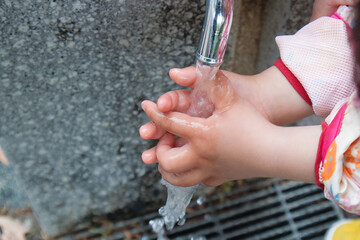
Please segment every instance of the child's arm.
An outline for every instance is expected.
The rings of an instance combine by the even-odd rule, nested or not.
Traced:
[[[310,21],[313,21],[320,17],[325,16],[330,16],[336,11],[338,7],[342,5],[355,6],[358,1],[359,0],[315,0],[313,7],[312,15]]]
[[[239,96],[253,105],[255,109],[259,111],[264,118],[277,125],[283,125],[288,124],[310,115],[313,114],[312,108],[309,104],[305,102],[289,83],[282,73],[276,67],[272,67],[267,70],[255,76],[246,76],[224,71],[224,75],[228,78],[236,95]],[[190,104],[188,100],[189,90],[178,90],[169,92],[165,94],[158,99],[157,104],[159,111],[164,112],[172,111],[179,112],[184,112]],[[196,80],[196,72],[194,67],[190,67],[183,69],[171,69],[170,76],[178,85],[189,87],[193,87]],[[140,136],[144,139],[159,139],[167,132],[152,122],[150,122],[140,127]],[[155,152],[156,147],[145,151],[142,156],[144,162],[150,164],[157,161]]]
[[[236,93],[241,97],[248,101],[267,119],[272,123],[276,125],[285,125],[293,123],[303,118],[311,115],[314,113],[311,105],[308,104],[294,89],[285,76],[281,73],[277,67],[273,66],[259,74],[252,76],[246,76],[224,71],[224,73],[231,81]]]
[[[321,131],[321,127],[283,128],[272,124],[249,103],[238,96],[235,91],[229,91],[233,93],[229,97],[234,99],[229,106],[223,104],[223,94],[212,95],[212,100],[215,104],[215,113],[207,119],[192,117],[179,112],[172,112],[164,113],[158,109],[157,105],[149,101],[143,102],[143,108],[150,118],[156,123],[155,128],[165,129],[158,145],[143,155],[144,162],[149,164],[159,162],[159,169],[165,179],[175,185],[187,186],[202,183],[213,186],[230,180],[253,177],[282,177],[310,182],[315,182],[313,171],[313,165],[316,153],[318,139]],[[188,92],[172,92],[164,96],[171,98],[171,103],[176,103],[169,108],[185,110],[188,102]],[[226,77],[222,75],[223,82],[227,82],[225,92],[236,89],[232,87],[232,82],[228,81]],[[174,135],[181,137],[174,139]]]
[[[261,73],[253,76],[242,75],[226,71],[221,71],[230,81],[235,93],[251,103],[263,116],[271,122],[277,125],[284,125],[292,123],[309,115],[313,114],[311,106],[304,101],[296,92],[285,77],[277,68],[273,66]],[[174,111],[183,111],[189,103],[184,103],[180,100],[185,100],[182,94],[190,93],[186,90],[168,92],[161,96],[157,101],[158,108],[161,112]],[[195,67],[189,67],[182,69],[174,69],[170,70],[169,74],[173,81],[179,85],[192,88],[194,85],[197,77]],[[176,97],[180,97],[178,100]]]
[[[351,26],[353,25],[353,8],[342,5],[334,16],[321,18],[308,24],[302,28],[294,35],[278,36],[276,40],[280,53],[281,59],[274,64],[287,76],[289,81],[301,96],[311,104],[316,115],[324,118],[328,116],[336,103],[349,96],[356,89],[353,80],[354,59],[352,48]]]
[[[277,68],[273,67],[255,76],[243,76],[228,72],[224,72],[229,78],[239,96],[253,104],[258,111],[272,123],[282,125],[290,123],[312,114],[314,112],[321,117],[326,117],[337,102],[350,94],[355,88],[353,81],[353,57],[348,34],[351,18],[346,18],[347,23],[342,20],[333,18],[328,18],[308,24],[294,35],[277,37],[277,41],[282,59],[274,63]],[[192,86],[196,78],[195,68],[189,68],[182,70],[171,70],[170,75],[174,81],[183,86]],[[158,138],[165,132],[150,123],[140,129],[141,136],[145,139]],[[175,110],[171,108],[174,104],[168,103],[169,99],[166,94],[158,100],[159,110],[163,112]],[[340,11],[346,11],[346,15],[351,9],[344,9]]]
[[[159,126],[169,132],[162,136],[155,150],[160,171],[164,179],[175,185],[188,186],[200,183],[211,186],[215,186],[230,180],[257,177],[279,177],[315,183],[313,167],[316,156],[318,142],[321,131],[321,126],[301,127],[281,127],[271,124],[248,103],[240,98],[227,112],[218,112],[206,119],[191,117],[185,114],[177,112],[163,113],[159,111],[154,103],[147,101],[143,102],[143,108],[150,118]],[[183,140],[175,139],[174,135],[178,136]]]

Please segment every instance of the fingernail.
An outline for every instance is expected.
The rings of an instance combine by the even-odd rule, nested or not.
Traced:
[[[146,161],[146,159],[147,161],[150,156],[151,158],[151,154],[147,152],[143,152],[142,155],[142,159]]]
[[[145,111],[147,106],[146,105],[145,101],[144,100],[141,104],[142,109]]]
[[[141,135],[146,138],[147,137],[148,137],[150,133],[149,129],[143,126],[140,128]]]
[[[142,155],[142,160],[146,165],[147,161],[146,155],[144,152]]]
[[[171,75],[171,72],[174,73],[178,72],[180,69],[178,68],[174,68],[170,69],[170,72],[169,72]]]

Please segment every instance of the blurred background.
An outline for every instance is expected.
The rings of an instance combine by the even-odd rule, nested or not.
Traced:
[[[196,50],[204,18],[206,0],[76,0],[70,1],[48,0],[1,0],[0,8],[0,143],[3,153],[0,158],[5,164],[0,164],[0,217],[14,219],[30,230],[26,238],[35,239],[54,238],[71,239],[155,239],[146,222],[157,215],[157,208],[165,203],[166,191],[159,183],[160,177],[155,166],[147,166],[141,162],[141,152],[156,143],[142,141],[138,135],[138,127],[148,121],[139,104],[146,99],[155,100],[164,92],[177,88],[167,75],[170,68],[194,65]],[[210,239],[320,239],[332,222],[347,216],[332,203],[324,199],[320,190],[315,186],[277,179],[252,179],[247,181],[231,182],[217,188],[199,190],[188,210],[188,224],[175,229],[168,237],[172,239],[188,239],[198,237]],[[243,74],[254,74],[263,71],[280,57],[274,39],[277,35],[294,33],[309,21],[313,0],[235,0],[234,18],[223,69]],[[321,119],[311,117],[297,123],[301,125],[319,124]]]

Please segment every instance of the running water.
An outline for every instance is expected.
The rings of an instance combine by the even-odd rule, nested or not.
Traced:
[[[191,105],[187,112],[191,116],[207,118],[207,117],[211,116],[214,110],[214,105],[209,99],[208,93],[210,86],[211,88],[212,81],[215,81],[215,76],[219,69],[219,65],[217,66],[215,65],[209,66],[198,60],[196,63],[196,67],[197,79],[193,90],[190,96],[191,101]]]
[[[166,240],[164,226],[169,231],[173,229],[176,223],[182,226],[185,222],[185,217],[186,209],[189,204],[194,193],[199,186],[199,185],[188,187],[182,187],[174,186],[162,179],[161,183],[166,186],[168,194],[166,204],[159,209],[159,213],[162,217],[162,218],[151,220],[150,223],[154,232],[157,233],[158,240]],[[216,74],[219,69],[219,66],[209,66],[197,60],[196,66],[197,80],[190,96],[191,101],[191,105],[186,113],[192,116],[206,118],[212,115],[215,108],[209,99],[208,92],[210,86],[211,88],[211,81],[214,81]]]
[[[167,200],[165,205],[159,209],[159,214],[162,216],[167,230],[172,230],[177,222],[179,226],[185,224],[185,215],[186,209],[190,202],[192,197],[198,186],[182,187],[174,186],[162,179],[161,183],[166,186],[167,190],[167,195],[168,193]]]

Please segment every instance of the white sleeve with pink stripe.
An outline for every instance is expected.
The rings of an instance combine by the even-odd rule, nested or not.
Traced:
[[[321,117],[325,117],[329,115],[331,111],[338,101],[348,97],[355,89],[355,85],[353,82],[353,75],[354,63],[351,45],[349,38],[351,30],[342,20],[329,17],[321,17],[302,28],[295,35],[281,36],[276,37],[276,41],[280,51],[280,55],[282,60],[286,66],[297,78],[303,86],[312,102],[315,114]]]

